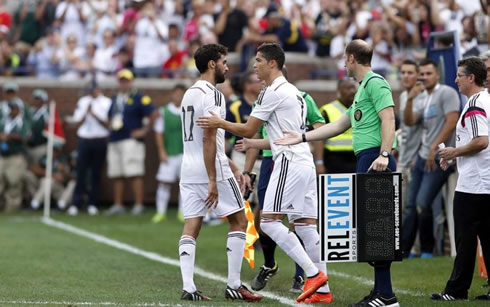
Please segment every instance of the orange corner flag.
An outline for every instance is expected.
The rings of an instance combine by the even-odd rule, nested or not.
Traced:
[[[254,216],[249,201],[244,201],[245,208],[245,212],[248,222],[246,233],[246,239],[244,257],[248,262],[251,268],[254,269],[254,244],[259,237],[259,236],[254,224]]]

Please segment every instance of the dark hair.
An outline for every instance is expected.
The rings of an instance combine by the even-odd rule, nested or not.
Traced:
[[[434,67],[437,71],[438,67],[438,66],[437,62],[432,59],[428,58],[424,58],[426,59],[421,60],[419,64],[419,66],[425,66],[430,65],[434,66]]]
[[[405,59],[402,63],[401,66],[406,65],[410,65],[415,66],[415,68],[417,72],[419,71],[419,67],[417,63],[414,61],[409,59]]]
[[[185,84],[181,83],[178,83],[174,86],[173,90],[180,90],[185,91],[187,90],[187,86]]]
[[[468,75],[474,74],[475,78],[475,84],[478,86],[483,86],[484,82],[486,79],[487,75],[487,71],[485,63],[480,58],[472,56],[473,57],[468,57],[463,59],[458,62],[458,67],[463,67],[464,72]]]
[[[225,46],[218,44],[210,44],[201,46],[195,53],[194,56],[197,68],[201,74],[206,72],[208,69],[208,65],[209,61],[213,61],[217,62],[221,57],[223,55],[227,55],[227,49]]]
[[[239,84],[242,91],[242,93],[243,93],[245,89],[245,84],[251,82],[251,76],[255,74],[255,72],[253,71],[248,71],[244,73],[240,76]]]
[[[358,64],[370,66],[371,65],[371,61],[373,54],[373,48],[366,44],[360,42],[365,42],[361,40],[352,40],[346,47],[345,51],[346,55],[353,55],[355,59]]]
[[[337,83],[337,88],[339,88],[343,86],[348,83],[352,83],[356,82],[352,79],[348,78],[342,78],[344,79],[339,79]]]
[[[257,48],[257,52],[260,52],[268,62],[272,60],[276,61],[278,70],[282,70],[283,67],[285,62],[285,55],[284,51],[280,45],[276,43],[264,43]]]

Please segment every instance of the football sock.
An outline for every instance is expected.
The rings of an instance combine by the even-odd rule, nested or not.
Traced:
[[[159,183],[158,186],[156,194],[156,205],[157,213],[162,214],[166,214],[167,209],[170,196],[171,187],[167,184]]]
[[[194,283],[193,277],[194,273],[195,255],[196,246],[196,242],[194,238],[190,236],[182,236],[179,243],[180,266],[183,283],[183,289],[188,292],[191,293],[195,292],[197,289]]]
[[[303,223],[296,223],[295,228],[296,232],[303,242],[305,246],[306,252],[312,261],[318,269],[327,275],[327,268],[326,263],[320,263],[320,251],[319,236],[316,225],[309,224]],[[318,289],[317,292],[324,293],[330,292],[328,283]]]
[[[388,266],[382,267],[376,267],[374,268],[375,272],[375,277],[377,289],[380,294],[384,297],[389,298],[393,296],[393,292],[392,288],[391,279],[390,268],[391,264],[386,265]]]
[[[226,247],[228,262],[228,286],[234,289],[238,289],[241,285],[240,275],[241,271],[243,255],[244,255],[244,251],[246,236],[245,232],[239,231],[229,231],[228,236]]]
[[[276,244],[268,235],[264,234],[260,234],[259,239],[263,251],[264,259],[264,266],[268,267],[269,268],[273,268],[275,264],[275,256],[274,258],[275,250],[277,245]]]
[[[270,238],[274,240],[279,247],[291,258],[303,268],[308,276],[313,276],[317,274],[319,270],[314,264],[308,256],[295,234],[290,231],[286,226],[284,226],[281,220],[276,220],[265,218],[261,218],[261,228]]]
[[[294,279],[298,279],[300,277],[304,279],[304,271],[296,262],[295,264],[295,272]],[[297,237],[304,248],[304,245],[300,237],[295,233]]]

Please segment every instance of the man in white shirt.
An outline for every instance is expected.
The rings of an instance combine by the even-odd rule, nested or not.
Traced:
[[[490,94],[484,89],[484,82],[487,75],[485,63],[477,57],[470,57],[459,61],[457,76],[455,81],[461,93],[469,98],[457,123],[456,132],[456,148],[448,147],[439,151],[441,159],[440,163],[441,169],[446,169],[456,160],[459,175],[454,198],[454,215],[456,246],[456,256],[452,273],[443,292],[430,295],[431,299],[447,301],[468,299],[468,293],[473,277],[477,245],[477,236],[480,240],[485,264],[490,269],[490,147],[488,147],[490,130]],[[483,300],[490,300],[490,292],[476,298]]]
[[[205,215],[210,208],[220,217],[226,217],[230,224],[226,246],[228,258],[228,280],[225,292],[225,298],[229,300],[243,300],[249,302],[261,301],[262,297],[249,291],[245,286],[241,284],[240,275],[246,236],[247,221],[244,211],[243,199],[236,178],[243,183],[243,177],[237,167],[227,158],[224,148],[224,130],[215,128],[203,129],[195,125],[195,121],[199,116],[208,115],[212,112],[217,113],[223,119],[226,115],[226,102],[223,94],[216,89],[216,84],[224,82],[224,76],[228,69],[226,61],[227,50],[223,45],[210,44],[199,47],[194,56],[196,65],[201,74],[200,80],[187,90],[182,101],[181,109],[182,135],[184,146],[184,152],[181,170],[180,191],[182,196],[183,212],[185,220],[183,232],[179,242],[180,265],[183,282],[182,300],[198,301],[211,299],[197,290],[193,280],[197,238]]]
[[[91,186],[90,189],[88,207],[88,214],[93,215],[98,214],[97,204],[100,190],[101,172],[103,168],[106,156],[109,131],[107,127],[108,115],[109,109],[111,105],[111,100],[107,97],[103,95],[100,89],[94,81],[90,89],[90,94],[81,98],[78,102],[72,120],[78,127],[77,134],[78,138],[76,174],[76,185],[73,198],[73,203],[68,209],[68,215],[77,215],[82,205],[83,197],[86,191],[86,179],[87,171],[90,170],[91,177],[89,182]]]
[[[283,49],[277,43],[265,43],[258,47],[254,69],[260,79],[265,81],[267,86],[260,94],[255,107],[246,123],[233,123],[223,120],[214,114],[210,117],[202,117],[196,123],[205,128],[222,128],[235,135],[250,138],[255,134],[261,125],[265,123],[275,164],[265,196],[261,222],[261,229],[273,240],[299,265],[303,268],[308,278],[305,283],[303,293],[297,298],[297,302],[314,303],[324,303],[333,301],[327,281],[326,270],[326,263],[320,263],[319,236],[316,228],[317,214],[316,189],[316,174],[312,156],[308,144],[304,143],[288,146],[282,146],[274,144],[275,139],[283,137],[283,130],[293,130],[304,134],[306,127],[306,104],[299,90],[285,79],[281,71],[284,65],[285,57]],[[287,214],[290,223],[294,223],[297,235],[301,238],[305,246],[304,250],[297,236],[283,225],[282,221]]]

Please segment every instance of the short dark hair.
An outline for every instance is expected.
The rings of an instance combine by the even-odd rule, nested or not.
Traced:
[[[180,90],[185,91],[187,90],[187,86],[185,84],[181,83],[176,83],[173,89],[174,90]]]
[[[240,76],[240,86],[243,92],[245,88],[245,84],[251,82],[251,76],[255,74],[255,72],[253,71],[248,71],[244,73]]]
[[[272,60],[276,61],[278,69],[282,70],[283,67],[285,62],[285,55],[284,51],[280,45],[276,43],[264,43],[257,48],[257,52],[260,52],[268,62]]]
[[[426,58],[420,61],[419,66],[425,66],[430,65],[434,66],[434,67],[437,71],[438,67],[438,63],[432,59],[428,58]]]
[[[221,57],[227,55],[227,49],[225,46],[218,44],[208,44],[202,46],[195,52],[194,57],[196,64],[197,68],[201,74],[206,72],[208,69],[208,65],[209,61],[213,61],[217,62]]]
[[[486,66],[482,59],[472,56],[463,59],[458,62],[458,67],[463,67],[464,72],[468,75],[474,74],[475,78],[475,84],[478,86],[483,86],[484,82],[486,79],[487,75],[487,71]]]
[[[405,59],[402,63],[401,65],[403,66],[404,65],[410,65],[415,66],[415,68],[417,72],[419,71],[419,67],[417,63],[414,61],[409,59]]]
[[[371,61],[373,54],[373,49],[369,45],[363,44],[362,45],[361,40],[354,40],[349,43],[346,47],[345,51],[346,55],[353,55],[355,59],[358,64],[370,66],[371,65]]]

